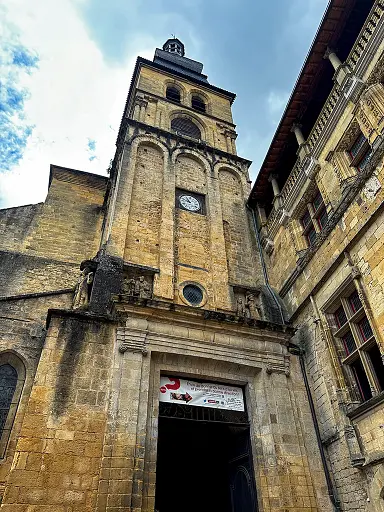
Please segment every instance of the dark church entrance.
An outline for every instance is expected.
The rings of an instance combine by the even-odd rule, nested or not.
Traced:
[[[184,405],[160,403],[157,464],[156,473],[156,502],[155,509],[159,512],[255,512],[257,508],[255,487],[252,462],[248,420],[245,413],[200,407],[192,407]]]

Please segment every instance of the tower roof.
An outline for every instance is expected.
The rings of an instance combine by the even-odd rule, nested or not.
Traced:
[[[185,45],[177,38],[167,39],[161,50],[158,47],[155,51],[153,62],[161,65],[167,68],[172,72],[177,72],[183,75],[187,78],[192,78],[201,82],[208,83],[207,76],[202,73],[203,68],[203,64],[197,61],[185,57]]]
[[[170,53],[175,53],[183,57],[185,54],[185,47],[183,43],[177,38],[171,38],[166,41],[163,46],[162,49]]]

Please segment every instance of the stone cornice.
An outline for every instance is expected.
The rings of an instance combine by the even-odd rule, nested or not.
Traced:
[[[278,340],[285,345],[294,333],[295,329],[292,326],[275,324],[266,321],[236,317],[234,313],[214,311],[202,309],[176,304],[154,299],[139,299],[135,297],[124,295],[118,295],[113,297],[113,307],[117,317],[124,321],[126,317],[133,313],[144,317],[148,320],[151,318],[158,321],[165,321],[183,325],[188,325],[192,328],[208,329],[210,325],[214,328],[220,327],[220,332],[239,336],[244,336],[253,338],[258,337],[265,339],[269,337],[276,342]]]
[[[240,163],[247,168],[251,165],[251,161],[238,156],[232,153],[229,153],[211,146],[205,142],[200,140],[198,141],[188,137],[184,137],[155,126],[151,126],[146,124],[126,117],[123,122],[125,123],[125,134],[129,125],[130,125],[149,133],[154,134],[159,138],[162,137],[166,139],[175,141],[176,143],[181,141],[187,146],[211,154],[214,159],[214,163],[219,160],[215,156],[220,156],[228,160],[231,160],[235,162]],[[165,144],[170,152],[173,149],[169,143],[162,140],[163,144]],[[120,141],[121,144],[124,141]],[[130,141],[125,141],[126,143]]]

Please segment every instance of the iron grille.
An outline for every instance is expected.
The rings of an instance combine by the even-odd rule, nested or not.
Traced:
[[[349,302],[354,313],[360,309],[361,309],[362,305],[357,291],[355,291],[350,295],[349,300]]]
[[[196,406],[190,406],[183,404],[179,404],[163,402],[159,402],[159,416],[164,417],[188,420],[206,422],[213,422],[243,424],[249,424],[247,412],[227,410]]]
[[[183,289],[183,295],[187,301],[191,304],[195,306],[199,305],[202,302],[203,298],[203,294],[200,288],[194,285],[186,285]]]
[[[344,310],[343,307],[339,307],[334,314],[338,328],[340,328],[347,322],[347,318]]]
[[[172,120],[171,125],[172,130],[182,135],[186,135],[195,139],[201,139],[201,134],[200,130],[190,119],[183,117],[179,117]]]
[[[365,341],[372,337],[373,335],[373,333],[371,327],[367,318],[366,317],[358,324],[361,335],[363,341]]]
[[[347,356],[353,352],[355,349],[356,351],[356,345],[351,331],[349,331],[342,339],[344,345],[345,351]]]
[[[10,364],[5,364],[0,367],[0,437],[5,425],[6,421],[12,401],[14,393],[16,388],[17,382],[17,372]]]

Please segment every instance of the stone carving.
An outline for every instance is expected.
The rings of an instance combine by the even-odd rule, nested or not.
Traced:
[[[150,284],[146,281],[144,276],[141,276],[136,280],[135,285],[135,295],[136,295],[141,299],[147,299],[151,298],[152,292]]]
[[[94,262],[89,261],[85,261],[81,263],[80,268],[81,272],[76,286],[75,291],[73,303],[73,309],[85,308],[88,306],[92,287],[94,276]]]
[[[149,282],[148,277],[143,275],[133,278],[126,278],[123,283],[123,294],[127,295],[131,297],[136,297],[140,299],[148,299],[152,298],[152,283]]]
[[[235,289],[236,309],[236,316],[239,318],[256,319],[260,319],[259,308],[259,296],[258,292],[235,287],[237,288]]]
[[[248,318],[255,319],[259,318],[259,315],[256,306],[255,297],[254,293],[250,292],[246,292],[246,315]]]
[[[240,317],[245,317],[245,306],[243,297],[238,297],[236,303],[237,301],[236,315]]]

